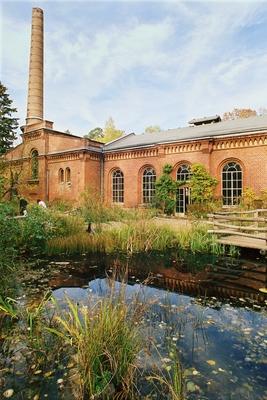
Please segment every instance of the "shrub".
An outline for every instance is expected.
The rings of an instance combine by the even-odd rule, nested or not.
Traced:
[[[192,175],[190,181],[189,185],[191,189],[191,199],[193,203],[201,204],[205,203],[209,203],[213,201],[214,195],[214,190],[218,182],[215,178],[211,177],[202,164],[193,164],[191,168]]]
[[[14,214],[14,208],[6,203],[2,203],[0,206],[0,261],[2,262],[6,261],[11,261],[17,254],[17,245],[20,235],[20,228],[18,220],[13,218]]]
[[[176,199],[177,182],[174,181],[170,175],[173,169],[170,164],[166,164],[163,168],[163,173],[160,177],[156,182],[155,187],[156,188],[155,201],[156,207],[160,208],[165,214],[170,215],[174,214]]]
[[[41,207],[37,205],[28,206],[28,216],[21,221],[21,234],[19,244],[24,251],[36,254],[43,253],[46,251],[46,245],[48,240],[52,238],[71,235],[82,231],[84,227],[84,223],[81,218],[74,216],[66,216]]]

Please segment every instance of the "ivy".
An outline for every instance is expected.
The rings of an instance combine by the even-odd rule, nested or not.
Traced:
[[[155,183],[156,193],[155,195],[156,207],[161,209],[165,214],[170,215],[174,213],[175,208],[176,198],[177,182],[173,180],[170,175],[173,169],[173,168],[170,164],[166,164],[163,168],[163,173],[160,177]]]

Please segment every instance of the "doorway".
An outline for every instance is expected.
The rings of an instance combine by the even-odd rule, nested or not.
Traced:
[[[177,189],[176,200],[176,213],[183,214],[185,214],[190,203],[190,188],[188,187],[181,187]]]

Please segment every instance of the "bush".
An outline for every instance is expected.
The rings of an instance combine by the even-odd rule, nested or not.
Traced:
[[[155,187],[156,191],[155,198],[155,203],[156,207],[160,208],[165,214],[170,215],[174,214],[174,211],[176,202],[176,198],[177,182],[174,181],[170,175],[173,169],[170,164],[166,164],[163,168],[163,173],[160,177],[156,182]]]
[[[35,254],[44,253],[46,250],[47,241],[52,238],[68,236],[83,231],[84,227],[84,222],[81,218],[74,216],[67,216],[41,207],[37,205],[28,206],[28,216],[21,221],[21,236],[19,242],[20,246],[24,251],[33,253]]]
[[[8,261],[12,261],[17,254],[17,244],[20,237],[20,230],[19,221],[13,218],[14,212],[14,208],[6,203],[2,203],[0,206],[0,262]]]
[[[187,212],[188,210],[188,215],[193,217],[196,218],[206,218],[207,216],[207,214],[215,212],[221,209],[221,201],[217,200],[219,201],[215,201],[207,203],[197,203],[189,204],[188,207]]]

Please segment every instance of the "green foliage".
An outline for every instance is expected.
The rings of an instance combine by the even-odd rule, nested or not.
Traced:
[[[99,231],[92,235],[85,233],[81,233],[66,237],[58,237],[49,241],[47,250],[49,255],[66,254],[96,253],[96,252],[109,254],[119,252],[130,254],[141,252],[149,252],[154,250],[161,251],[172,248],[178,248],[191,251],[193,254],[197,252],[215,254],[223,254],[222,246],[218,245],[214,236],[210,235],[207,231],[208,229],[206,225],[196,224],[175,230],[165,225],[158,225],[150,221],[142,220],[137,222],[133,221],[105,231]]]
[[[3,202],[0,206],[0,264],[6,263],[7,264],[11,263],[14,259],[18,252],[18,248],[17,245],[19,240],[20,234],[20,230],[19,221],[13,218],[14,214],[14,207]]]
[[[256,201],[258,198],[252,188],[246,187],[243,192],[242,195],[241,201],[240,203],[241,207],[249,210],[254,208],[255,199]]]
[[[12,99],[11,101],[7,92],[7,88],[0,82],[0,155],[5,153],[11,148],[12,144],[16,138],[16,130],[18,126],[18,119],[13,117],[12,114],[16,112],[16,108],[12,107]]]
[[[54,199],[53,201],[49,202],[49,208],[54,211],[64,213],[71,212],[73,209],[73,203],[70,201],[63,199]]]
[[[113,118],[110,117],[106,122],[105,125],[103,132],[103,137],[101,141],[102,141],[105,143],[107,143],[116,139],[124,135],[124,131],[117,129],[114,122]]]
[[[102,141],[103,137],[104,137],[104,133],[102,128],[98,127],[95,128],[89,131],[89,133],[83,137],[93,140],[97,140]]]
[[[191,168],[192,175],[190,181],[189,185],[191,189],[191,199],[193,203],[203,204],[204,203],[212,202],[214,197],[214,191],[218,181],[210,175],[202,164],[193,164]]]
[[[93,140],[99,141],[105,143],[112,141],[124,135],[124,131],[120,130],[116,128],[115,123],[112,117],[111,117],[106,121],[104,129],[100,128],[102,127],[97,127],[93,129],[86,135],[83,137]]]
[[[160,126],[156,125],[152,125],[145,128],[145,133],[159,133],[161,130]]]
[[[207,217],[207,214],[215,212],[219,210],[220,210],[222,205],[220,200],[213,200],[207,203],[197,203],[189,204],[187,209],[188,215],[198,219],[200,218]]]
[[[119,295],[115,295],[115,291],[112,287],[110,297],[104,299],[100,299],[96,304],[92,304],[80,308],[68,298],[67,303],[68,307],[65,313],[61,315],[57,315],[56,319],[59,325],[59,329],[50,329],[51,332],[63,339],[67,348],[72,348],[77,365],[78,379],[80,386],[80,398],[94,398],[98,396],[103,399],[111,398],[109,391],[110,391],[110,384],[121,398],[128,398],[127,395],[131,389],[133,384],[134,373],[136,369],[136,359],[142,345],[139,324],[143,311],[143,306],[138,302],[133,300],[130,305],[127,304],[124,291],[122,289]]]
[[[73,216],[68,216],[45,209],[37,205],[28,206],[28,216],[21,221],[21,230],[19,243],[20,245],[20,249],[28,253],[32,253],[37,254],[46,252],[46,245],[48,240],[54,237],[59,237],[76,233],[82,231],[83,227],[83,222],[80,218]]]
[[[100,223],[112,221],[133,220],[148,219],[154,216],[155,210],[151,209],[127,209],[117,206],[110,206],[104,203],[101,198],[99,194],[95,192],[92,188],[88,187],[86,191],[82,193],[81,210],[80,210],[82,215],[87,222],[92,222],[96,224],[99,229]]]
[[[173,180],[170,175],[173,169],[170,164],[166,164],[163,168],[163,173],[157,181],[156,180],[155,186],[156,190],[155,199],[156,206],[162,210],[162,211],[168,215],[170,215],[174,213],[176,198],[177,182]]]

